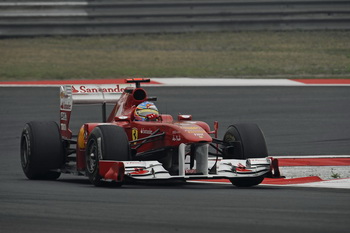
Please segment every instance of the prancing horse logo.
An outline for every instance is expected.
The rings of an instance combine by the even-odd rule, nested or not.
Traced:
[[[138,129],[136,128],[132,128],[132,139],[133,141],[138,139]]]

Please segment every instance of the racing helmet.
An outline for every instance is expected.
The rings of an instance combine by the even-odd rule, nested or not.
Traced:
[[[145,101],[137,106],[135,111],[134,113],[134,117],[135,121],[157,121],[159,116],[159,113],[157,108],[154,104],[154,103],[147,101]]]

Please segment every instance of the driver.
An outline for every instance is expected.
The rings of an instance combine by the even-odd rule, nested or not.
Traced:
[[[159,113],[157,107],[151,102],[146,101],[138,105],[134,113],[134,117],[135,121],[158,121]]]

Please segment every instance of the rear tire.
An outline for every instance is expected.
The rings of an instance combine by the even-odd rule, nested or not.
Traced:
[[[237,159],[260,158],[264,158],[268,156],[267,146],[265,140],[263,133],[259,127],[255,124],[246,124],[237,124],[231,125],[225,133],[223,141],[229,144],[233,144],[233,148],[225,150],[224,159]],[[257,177],[252,177],[233,179],[230,180],[232,184],[238,187],[249,187],[260,184],[264,179],[265,175]]]
[[[101,177],[99,173],[99,160],[125,161],[129,161],[131,156],[129,143],[128,138],[123,128],[113,125],[100,125],[93,129],[90,135],[87,143],[86,156],[86,173],[91,183],[96,186],[100,186],[104,184]],[[117,183],[116,186],[121,185],[123,183]]]
[[[64,165],[64,152],[59,128],[56,122],[51,121],[49,122],[43,122],[33,121],[26,124],[22,132],[21,139],[21,165],[24,172],[28,179],[57,180],[61,173],[57,171],[53,171],[51,170],[59,169]]]

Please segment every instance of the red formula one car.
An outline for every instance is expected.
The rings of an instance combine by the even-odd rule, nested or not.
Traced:
[[[188,180],[229,179],[236,186],[252,186],[261,183],[265,175],[270,172],[271,159],[267,157],[267,148],[263,134],[256,124],[234,124],[229,127],[222,140],[217,139],[218,123],[214,122],[214,130],[211,130],[206,122],[192,120],[192,115],[178,115],[175,121],[171,115],[160,114],[152,101],[156,101],[156,97],[149,97],[144,89],[140,87],[140,83],[149,81],[149,79],[128,79],[125,84],[100,86],[88,85],[73,85],[61,87],[60,126],[55,122],[30,122],[25,125],[21,138],[21,165],[26,176],[30,179],[57,179],[61,173],[70,173],[78,175],[86,175],[93,185],[99,186],[109,181],[119,186],[128,181],[153,181]],[[74,136],[69,127],[73,104],[97,104],[103,104],[103,123],[86,123],[82,125],[79,132]],[[107,119],[105,105],[113,102],[115,105]]]

